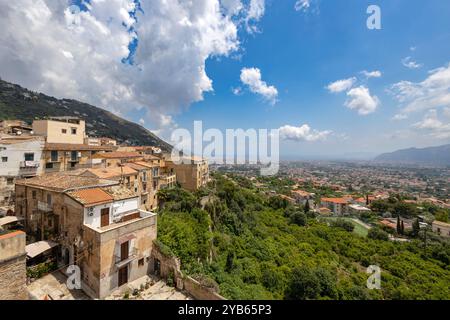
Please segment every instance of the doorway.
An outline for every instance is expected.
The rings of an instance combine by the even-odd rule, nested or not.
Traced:
[[[101,227],[104,227],[109,225],[110,216],[109,214],[110,210],[109,208],[105,208],[101,210]]]
[[[120,287],[125,284],[128,283],[128,265],[125,266],[119,269],[118,274],[118,287]]]

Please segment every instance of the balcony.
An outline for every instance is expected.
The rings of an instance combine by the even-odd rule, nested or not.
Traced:
[[[21,161],[20,164],[20,169],[35,169],[39,168],[40,164],[40,162],[38,161]]]
[[[44,212],[51,212],[53,211],[53,207],[45,202],[43,202],[39,201],[38,204],[38,210]]]
[[[120,268],[126,265],[135,260],[138,256],[138,252],[136,248],[130,248],[130,249],[127,255],[124,256],[120,255],[115,255],[115,264],[117,268]]]
[[[135,210],[118,215],[113,216],[113,223],[104,227],[92,229],[99,233],[103,234],[113,230],[119,230],[123,227],[127,226],[127,228],[134,229],[129,225],[136,225],[137,229],[143,226],[151,226],[156,224],[156,214],[148,211],[140,210]],[[91,228],[89,225],[85,225]]]

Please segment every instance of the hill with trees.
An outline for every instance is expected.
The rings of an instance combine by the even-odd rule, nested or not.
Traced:
[[[396,152],[382,154],[375,158],[375,162],[410,164],[424,164],[429,165],[450,166],[450,144],[440,146],[419,149],[417,148],[413,148],[395,151]]]
[[[375,229],[366,237],[355,234],[348,224],[341,222],[330,224],[323,223],[311,212],[300,206],[293,206],[280,197],[268,197],[260,192],[245,178],[215,174],[214,180],[208,187],[193,194],[181,189],[165,190],[159,193],[163,204],[158,217],[158,241],[181,260],[183,270],[194,277],[206,279],[220,288],[220,294],[230,299],[338,299],[342,300],[363,299],[450,299],[450,247],[447,241],[430,241],[425,247],[420,239],[407,243],[389,242],[384,231]],[[381,290],[369,290],[366,285],[369,275],[366,271],[370,265],[378,265],[381,269]]]
[[[86,121],[86,131],[90,136],[99,137],[110,137],[117,140],[120,143],[125,143],[129,145],[142,145],[157,146],[166,151],[172,150],[171,145],[164,141],[148,130],[137,124],[126,120],[115,115],[108,111],[76,100],[64,99],[59,99],[25,89],[18,85],[9,83],[0,79],[0,120],[9,119],[16,119],[24,121],[31,124],[34,119],[42,119],[52,116],[73,116],[81,118]]]

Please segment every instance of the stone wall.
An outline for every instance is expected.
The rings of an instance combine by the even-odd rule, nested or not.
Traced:
[[[184,289],[184,290],[197,300],[227,300],[213,290],[204,286],[201,284],[196,280],[188,276],[187,276],[183,279]]]
[[[9,233],[0,236],[0,300],[28,300],[28,295],[26,285],[26,264],[25,241],[25,233],[20,231]]]
[[[183,274],[181,270],[181,264],[179,259],[175,257],[163,252],[164,250],[158,242],[155,242],[153,246],[152,255],[152,272],[155,273],[154,266],[156,260],[158,260],[160,265],[160,269],[157,275],[166,280],[172,276],[177,289],[185,291],[194,298],[198,300],[227,300],[216,292],[214,290],[203,285],[191,277]]]

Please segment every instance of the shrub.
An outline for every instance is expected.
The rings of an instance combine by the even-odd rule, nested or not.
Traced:
[[[386,241],[389,240],[389,236],[387,232],[384,231],[379,228],[373,228],[369,230],[368,234],[368,238],[376,240],[382,240]]]
[[[299,226],[305,226],[307,223],[307,218],[305,214],[301,212],[297,212],[293,214],[292,214],[290,218],[291,223],[295,224]]]
[[[338,219],[331,224],[334,227],[340,228],[344,230],[349,232],[353,232],[353,231],[355,227],[353,223],[349,221],[347,221],[343,219]]]

